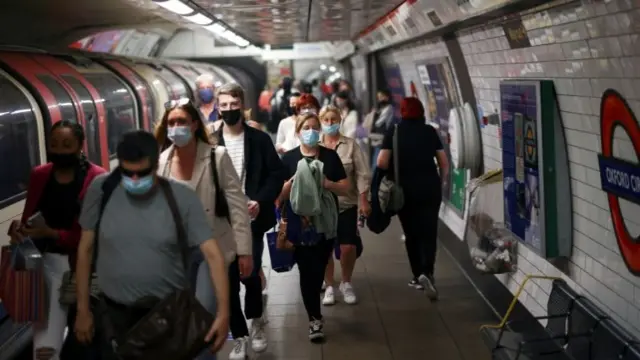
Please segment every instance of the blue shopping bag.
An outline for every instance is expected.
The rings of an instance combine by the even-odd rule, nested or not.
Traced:
[[[294,258],[294,251],[281,250],[277,248],[276,244],[278,235],[278,231],[271,231],[266,234],[269,253],[271,261],[271,266],[273,270],[279,273],[289,272],[293,267],[295,263]]]

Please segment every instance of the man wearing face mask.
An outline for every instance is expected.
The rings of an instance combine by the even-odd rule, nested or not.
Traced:
[[[158,166],[159,154],[158,144],[152,134],[139,130],[125,133],[117,147],[118,168],[109,174],[97,176],[87,190],[79,221],[82,231],[76,266],[77,310],[74,333],[79,341],[86,343],[96,340],[103,341],[102,359],[115,359],[114,348],[109,339],[94,339],[94,320],[89,307],[90,291],[90,278],[94,253],[93,248],[97,246],[97,260],[95,272],[99,281],[102,305],[110,324],[104,324],[104,329],[117,338],[125,334],[155,306],[149,299],[164,299],[178,289],[184,289],[188,282],[187,272],[184,266],[176,230],[176,221],[183,222],[186,241],[189,247],[198,247],[208,265],[217,300],[216,316],[205,341],[214,341],[210,348],[214,353],[223,345],[227,335],[229,318],[229,304],[228,279],[224,257],[213,235],[200,199],[188,184],[156,175]],[[175,208],[171,207],[169,194],[173,194]],[[180,220],[173,217],[173,210],[180,214]]]
[[[215,107],[215,90],[214,77],[208,73],[203,73],[196,80],[197,96],[199,105],[199,109],[206,124],[207,123],[212,123],[218,120],[218,113]]]
[[[271,137],[266,133],[248,126],[244,120],[244,89],[237,83],[228,83],[218,88],[217,95],[218,109],[223,123],[213,136],[221,146],[225,146],[240,180],[247,199],[248,212],[252,219],[251,223],[254,265],[252,274],[230,274],[231,318],[231,331],[236,343],[228,359],[233,360],[245,359],[249,341],[255,352],[265,351],[267,344],[262,318],[263,312],[262,286],[259,274],[264,246],[263,239],[264,233],[274,227],[276,220],[273,205],[281,190],[285,177],[285,170],[275,149]],[[239,296],[240,286],[238,279],[241,278],[246,290],[245,295],[245,311],[243,315]],[[253,319],[250,334],[244,317]]]

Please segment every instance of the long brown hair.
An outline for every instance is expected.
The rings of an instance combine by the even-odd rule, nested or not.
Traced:
[[[193,103],[190,101],[182,105],[180,105],[166,109],[161,121],[157,123],[154,134],[161,150],[162,151],[169,147],[172,143],[170,139],[167,136],[167,123],[170,112],[174,110],[179,109],[187,113],[187,114],[197,125],[197,127],[194,135],[197,141],[201,141],[208,144],[211,144],[207,128],[205,126],[200,113]]]

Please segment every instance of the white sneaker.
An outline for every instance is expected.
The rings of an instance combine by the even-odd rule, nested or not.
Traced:
[[[346,304],[352,305],[357,303],[357,298],[354,291],[352,286],[351,283],[341,283],[340,288],[339,288],[342,294],[343,299]]]
[[[265,330],[265,323],[262,318],[252,319],[251,329],[250,334],[251,332],[251,347],[254,352],[262,352],[266,350],[267,346],[267,338]]]
[[[230,354],[229,355],[229,360],[245,360],[247,357],[247,347],[248,339],[247,337],[243,337],[234,340],[234,345]]]
[[[323,305],[328,306],[334,305],[336,301],[335,300],[334,288],[332,286],[329,286],[325,289],[325,293],[322,302]]]

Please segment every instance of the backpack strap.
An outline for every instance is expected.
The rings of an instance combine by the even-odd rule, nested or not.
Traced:
[[[102,192],[102,196],[100,202],[97,222],[96,223],[94,234],[95,234],[94,238],[93,259],[92,264],[94,273],[98,255],[98,244],[101,221],[104,211],[108,202],[114,191],[120,183],[122,176],[122,174],[119,167],[115,168],[110,175],[108,175],[101,187]]]
[[[399,151],[398,143],[398,139],[399,135],[398,132],[398,124],[394,124],[394,132],[392,142],[393,140],[392,148],[392,152],[394,167],[394,180],[396,184],[399,184],[399,160],[398,149]]]
[[[186,232],[176,199],[172,190],[171,185],[167,179],[162,177],[158,177],[159,184],[167,201],[173,218],[175,223],[177,239],[185,271],[188,271],[189,267],[189,247]]]

